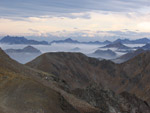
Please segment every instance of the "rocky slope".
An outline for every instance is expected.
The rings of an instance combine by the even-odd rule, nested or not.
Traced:
[[[65,80],[70,86],[74,88],[83,87],[89,85],[90,81],[92,82],[91,79],[92,75],[91,74],[92,69],[94,71],[93,67],[91,67],[92,62],[93,64],[96,63],[95,66],[95,68],[97,64],[97,60],[96,59],[92,60],[89,60],[92,58],[89,58],[84,55],[80,53],[66,53],[60,52],[62,53],[48,53],[44,54],[26,65],[36,69],[41,70],[48,73],[51,73],[57,76],[61,79]]]
[[[118,72],[122,73],[123,76],[124,74],[124,79],[122,79],[123,87],[122,87],[119,89],[120,91],[125,90],[123,89],[130,91],[128,92],[134,93],[139,97],[150,102],[150,98],[149,93],[150,89],[149,85],[150,85],[149,79],[150,81],[150,70],[149,72],[150,68],[150,52],[146,52],[142,53],[134,58],[128,61],[127,62],[120,65],[119,64],[120,68]]]
[[[88,69],[92,69],[98,67],[105,64],[104,71],[106,67],[110,67],[114,65],[113,63],[109,63],[109,65],[105,65],[109,62],[103,60],[100,64],[98,60],[89,58],[82,54],[78,53],[79,54],[73,53],[75,54],[69,53],[57,53],[49,54],[54,57],[48,59],[44,59],[51,56],[44,54],[45,56],[43,60],[46,60],[48,64],[54,60],[55,62],[50,69],[57,69],[57,73],[49,74],[52,72],[47,73],[34,69],[28,67],[18,63],[9,57],[0,49],[0,112],[3,113],[120,113],[150,113],[150,108],[146,102],[139,99],[135,96],[128,93],[123,93],[119,95],[114,93],[114,92],[104,88],[97,80],[91,79],[95,76],[89,76],[90,72],[86,73],[89,75],[84,74],[74,73],[78,70],[78,68],[84,67],[87,61],[90,63]],[[77,76],[74,81],[70,82],[71,79],[68,78],[72,69],[72,77]],[[70,72],[61,76],[63,68],[65,72]],[[87,79],[90,83],[84,80],[84,77],[87,77]],[[88,70],[81,70],[78,72],[84,72]],[[60,57],[64,59],[61,62],[59,59]],[[41,60],[39,60],[38,60],[37,64],[41,63]],[[78,65],[82,63],[81,67]],[[71,61],[72,57],[74,59]],[[74,64],[69,64],[69,62]],[[90,66],[93,65],[93,68]],[[80,80],[80,82],[77,81]],[[84,81],[84,83],[81,82]]]
[[[30,61],[27,65],[33,68],[41,70],[45,72],[54,74],[59,77],[59,78],[64,80],[70,85],[72,89],[80,88],[84,88],[88,86],[93,82],[100,86],[102,85],[113,90],[114,91],[119,94],[120,93],[124,91],[127,91],[138,96],[140,98],[146,101],[150,102],[149,89],[150,84],[149,80],[150,80],[149,76],[150,72],[150,59],[149,61],[150,56],[150,52],[145,52],[122,64],[116,64],[110,61],[105,61],[107,60],[100,61],[93,58],[89,58],[82,54],[78,53],[47,53],[42,55],[36,59],[31,62]]]
[[[139,50],[128,52],[128,53],[121,56],[113,60],[112,61],[116,63],[122,63],[127,61],[142,53],[146,51],[142,49],[137,49]]]
[[[35,81],[31,79],[24,77],[20,77],[20,75],[14,74],[13,75],[10,71],[9,73],[10,74],[4,73],[8,75],[0,74],[0,109],[2,112],[3,113],[43,113],[57,113],[55,112],[62,113],[80,113],[74,108],[65,100],[63,96],[62,96],[57,92],[49,88],[44,86],[38,82]]]
[[[43,113],[68,113],[72,112],[75,113],[79,113],[73,106],[68,103],[60,93],[51,88],[46,86],[47,85],[42,84],[41,79],[48,78],[51,80],[55,79],[52,75],[46,74],[42,72],[31,69],[16,62],[9,57],[0,49],[0,112],[3,113],[36,113],[34,112]]]
[[[90,86],[84,89],[76,89],[73,91],[72,91],[74,95],[78,96],[77,97],[86,101],[97,108],[101,108],[101,112],[104,113],[138,113],[142,112],[149,113],[150,110],[148,104],[145,102],[139,99],[134,95],[132,95],[126,92],[123,92],[119,95],[117,95],[113,92],[107,89],[107,90],[102,88],[101,90],[99,87],[94,86]]]

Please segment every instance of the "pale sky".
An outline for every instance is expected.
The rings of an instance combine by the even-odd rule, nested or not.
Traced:
[[[86,39],[95,39],[104,40],[105,38],[112,39],[115,37],[135,39],[145,37],[150,37],[150,0],[0,0],[0,36],[11,35],[16,36],[39,37],[46,37],[50,38],[71,37],[79,39],[83,38]]]

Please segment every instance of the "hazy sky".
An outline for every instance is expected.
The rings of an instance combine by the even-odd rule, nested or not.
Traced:
[[[104,40],[106,37],[112,39],[116,37],[126,38],[131,38],[133,39],[143,37],[150,37],[150,0],[0,0],[0,36],[7,35],[12,35],[40,37],[73,37],[79,39],[87,37],[87,39],[97,39]]]

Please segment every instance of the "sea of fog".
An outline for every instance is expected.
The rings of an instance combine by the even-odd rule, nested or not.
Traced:
[[[55,43],[51,45],[30,45],[38,49],[43,53],[50,52],[73,52],[73,49],[76,48],[80,48],[79,52],[86,53],[84,54],[92,52],[96,50],[100,47],[105,46],[103,45],[96,45],[80,44],[71,44],[67,43],[63,44],[57,44]],[[1,44],[0,45],[0,46],[3,50],[8,49],[21,49],[27,46],[29,45],[18,45],[20,44],[15,45]]]
[[[72,44],[68,43],[62,44],[57,44],[55,43],[51,45],[30,45],[38,49],[43,53],[50,52],[70,52],[72,51],[73,53],[73,49],[78,47],[79,48],[81,49],[78,51],[86,54],[93,52],[99,48],[104,46],[106,45],[98,45],[82,44]],[[0,46],[3,50],[8,49],[21,49],[27,46],[29,45],[18,45],[20,44],[12,45],[4,44],[0,44]],[[145,44],[125,44],[126,46],[131,47],[140,47],[144,45]],[[115,51],[115,48],[111,48],[111,50]],[[107,48],[106,48],[102,50],[107,50]]]
[[[38,49],[43,53],[52,52],[79,52],[83,53],[87,55],[90,54],[99,49],[103,50],[107,50],[108,48],[99,48],[104,46],[106,45],[98,45],[82,44],[75,44],[65,43],[57,44],[55,43],[51,45],[30,45]],[[23,56],[19,55],[10,55],[11,58],[18,61],[18,62],[23,63],[23,64],[28,62],[32,60],[36,57],[38,56],[36,55],[32,55],[28,57],[28,55],[25,59]],[[0,46],[3,50],[10,49],[22,49],[27,46],[29,45],[21,45],[23,44],[19,45],[20,44],[12,45],[4,44],[0,44]],[[145,44],[125,44],[126,46],[131,47],[140,47],[144,45]],[[112,51],[116,52],[118,57],[124,54],[126,53],[120,52],[115,51],[118,49],[114,48],[110,48]],[[77,50],[75,49],[78,48]]]

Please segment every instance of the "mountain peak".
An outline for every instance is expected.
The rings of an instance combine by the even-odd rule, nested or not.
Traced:
[[[98,51],[97,49],[94,53],[87,55],[91,57],[101,59],[99,58],[106,59],[111,59],[115,58],[117,54],[111,50],[110,49],[104,50],[102,50],[98,49]]]
[[[141,38],[141,40],[145,40],[149,41],[149,39],[145,37],[146,38]],[[139,40],[140,40],[140,39],[139,38]]]
[[[76,40],[70,39],[72,38],[68,38],[64,40],[55,40],[51,42],[51,44],[54,43],[81,43]]]
[[[109,49],[105,50],[101,50],[99,49],[95,51],[95,53],[104,52],[113,52],[113,51]]]
[[[7,43],[9,41],[10,42],[18,40],[18,41],[25,40],[27,40],[23,37],[19,37],[9,36],[10,35],[6,36],[3,38],[2,38],[0,42],[3,43]]]
[[[124,45],[120,42],[115,42],[110,44],[109,44],[101,48],[113,48],[124,49],[128,49],[130,48]]]
[[[37,53],[41,53],[41,51],[37,49],[32,46],[31,47],[30,45],[22,49],[25,53],[26,52]]]
[[[74,41],[70,38],[66,38],[68,39],[65,39],[65,41]]]
[[[128,39],[116,39],[113,43],[121,42],[122,43],[130,43],[130,40]]]
[[[120,42],[114,42],[111,44],[118,45],[124,45]]]
[[[29,40],[24,37],[19,37],[15,36],[17,37],[13,36],[6,36],[0,40],[0,43],[13,44],[33,44],[34,45],[41,44],[45,45],[49,43],[45,41],[41,41]]]

